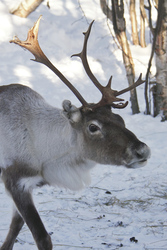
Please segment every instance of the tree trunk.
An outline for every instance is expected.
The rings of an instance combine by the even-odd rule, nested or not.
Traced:
[[[130,0],[130,12],[129,10],[130,14],[131,25],[132,33],[132,40],[134,45],[139,45],[138,31],[137,26],[137,21],[135,7],[135,0]]]
[[[106,2],[106,0],[100,0],[100,5],[103,12],[106,16],[106,17],[112,21],[112,11],[108,6]]]
[[[146,47],[145,36],[145,15],[144,4],[144,0],[140,0],[140,43],[141,47]]]
[[[156,52],[156,67],[157,71],[156,76],[156,88],[155,101],[156,105],[155,112],[155,116],[161,113],[162,113],[162,120],[167,120],[167,20],[166,15],[167,17],[167,1],[165,0],[160,0],[159,3],[158,7],[159,15],[161,19],[159,27],[160,27],[160,29],[157,36],[156,43],[155,54]]]
[[[23,0],[20,4],[17,9],[11,12],[13,14],[18,16],[26,18],[24,17],[26,17],[38,7],[44,0]]]
[[[134,82],[134,75],[135,77],[134,66],[133,61],[131,53],[127,39],[125,30],[126,30],[125,20],[123,16],[124,14],[124,9],[123,0],[117,1],[119,0],[112,0],[112,4],[113,22],[114,30],[117,38],[121,46],[122,50],[123,59],[127,75],[129,86],[131,86]],[[131,99],[130,97],[131,103],[132,113],[135,114],[140,112],[139,109],[137,97],[136,89],[134,89],[130,91]]]

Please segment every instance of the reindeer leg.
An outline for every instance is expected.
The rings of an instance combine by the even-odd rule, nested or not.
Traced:
[[[52,249],[52,245],[50,236],[47,232],[36,209],[33,203],[32,198],[30,193],[25,193],[18,196],[20,196],[20,197],[13,195],[13,198],[16,205],[19,211],[30,230],[35,240],[39,250],[50,250]]]
[[[19,185],[19,182],[23,176],[23,171],[21,175],[21,171],[22,169],[17,166],[20,171],[16,171],[16,168],[12,167],[6,169],[6,171],[3,171],[2,176],[3,181],[7,190],[10,194],[20,214],[15,215],[15,218],[16,222],[13,222],[13,225],[18,222],[20,223],[20,228],[18,227],[20,229],[24,222],[25,221],[31,232],[33,236],[37,246],[39,250],[52,250],[52,244],[50,235],[47,232],[35,207],[32,198],[31,192],[25,188],[25,189]],[[7,250],[12,249],[12,246],[14,244],[13,239],[14,241],[14,236],[12,236],[12,233],[9,229],[9,233],[6,240],[4,244],[10,246],[11,248],[0,248],[0,250]],[[30,169],[26,168],[26,177],[24,176],[27,180],[33,176],[31,170],[31,176],[30,173]],[[17,234],[19,233],[19,229],[18,231],[17,229]],[[25,170],[25,166],[23,169]]]
[[[24,223],[24,221],[18,212],[16,208],[13,213],[12,221],[11,222],[9,231],[4,243],[3,244],[0,249],[1,250],[12,250],[14,244],[17,236],[19,233]]]

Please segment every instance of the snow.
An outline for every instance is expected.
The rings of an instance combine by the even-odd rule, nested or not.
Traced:
[[[91,185],[82,191],[76,193],[66,190],[57,189],[46,186],[34,191],[34,201],[45,225],[52,238],[54,249],[72,250],[77,249],[136,249],[167,249],[167,139],[167,124],[160,122],[160,117],[145,116],[144,89],[144,85],[139,87],[137,91],[141,113],[132,117],[130,105],[124,110],[113,111],[120,114],[125,120],[127,127],[137,135],[137,137],[149,145],[152,152],[152,156],[145,167],[133,170],[122,167],[97,165],[92,171],[92,180]],[[20,18],[9,14],[9,9],[13,8],[21,1],[4,0],[0,2],[0,84],[21,83],[31,87],[42,95],[50,104],[59,107],[64,99],[70,99],[76,106],[81,105],[67,87],[63,85],[55,75],[42,65],[29,60],[33,55],[8,42],[17,34],[21,40],[25,40],[28,30],[42,13],[43,16],[39,32],[39,43],[48,57],[78,89],[88,101],[95,102],[100,99],[100,94],[89,81],[78,58],[70,58],[71,55],[81,51],[83,40],[82,32],[87,30],[88,23],[95,19],[88,45],[88,58],[93,72],[102,84],[106,84],[111,74],[113,75],[113,89],[119,89],[127,87],[126,73],[123,65],[121,52],[114,43],[107,25],[106,19],[101,10],[98,0],[91,1],[87,0],[63,0],[49,0],[50,10],[46,6],[46,1],[26,19]],[[12,202],[5,192],[4,185],[0,183],[0,246],[4,240],[8,230],[12,211]],[[152,45],[148,43],[148,47],[144,49],[131,45],[132,53],[134,57],[136,77],[142,72],[144,77]],[[14,250],[33,250],[37,249],[29,230],[25,224],[14,246]],[[124,98],[129,100],[129,93],[125,93]],[[155,67],[153,63],[152,74],[155,74]]]

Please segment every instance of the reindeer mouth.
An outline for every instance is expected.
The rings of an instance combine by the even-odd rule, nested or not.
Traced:
[[[144,160],[134,162],[130,164],[125,165],[127,166],[125,167],[130,168],[136,169],[137,168],[144,167],[147,163],[147,159],[142,159]]]
[[[127,150],[127,160],[125,166],[128,168],[134,168],[132,169],[143,167],[147,164],[147,160],[149,159],[151,155],[151,151],[149,147],[145,144],[141,142],[142,143],[140,143],[138,148],[135,148],[135,150]]]

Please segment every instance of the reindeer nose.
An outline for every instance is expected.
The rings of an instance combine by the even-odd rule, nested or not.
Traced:
[[[150,148],[144,143],[139,141],[138,141],[136,145],[135,145],[131,151],[128,150],[129,158],[129,162],[127,162],[126,166],[130,168],[137,168],[142,166],[146,166],[144,165],[146,164],[148,159],[150,158],[151,154]]]
[[[136,150],[136,155],[139,161],[146,161],[149,157],[150,159],[151,153],[150,148],[144,143],[141,142],[139,146]]]

